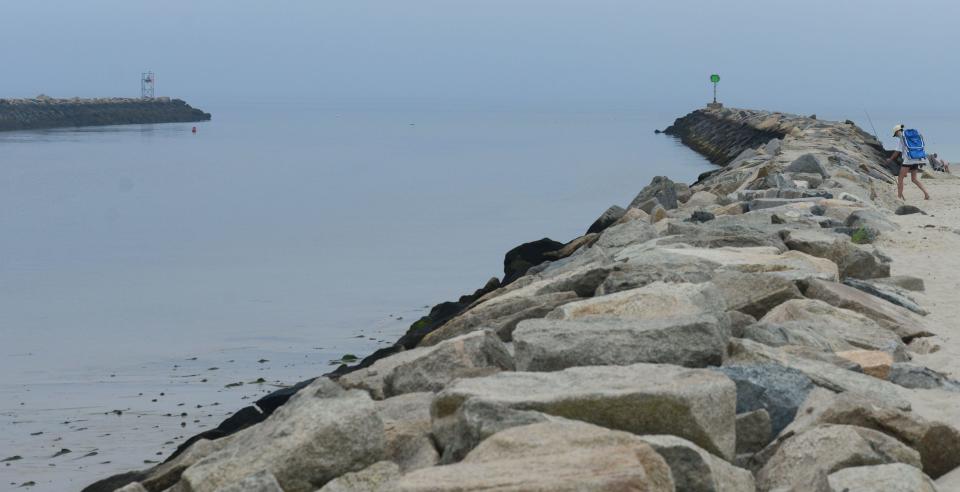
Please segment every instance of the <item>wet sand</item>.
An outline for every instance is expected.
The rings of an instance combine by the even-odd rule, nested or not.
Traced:
[[[37,370],[30,382],[3,382],[0,387],[0,488],[56,492],[78,490],[99,479],[115,474],[148,467],[165,459],[184,440],[195,434],[216,426],[229,415],[268,393],[290,384],[328,372],[337,366],[330,363],[348,353],[362,356],[396,340],[407,328],[410,318],[421,315],[424,309],[419,307],[401,318],[387,317],[375,328],[327,343],[326,347],[315,346],[308,341],[292,345],[286,350],[267,351],[254,347],[203,354],[185,354],[180,358],[151,362],[133,366],[112,366],[107,362],[98,367],[67,375]],[[20,354],[24,362],[29,363],[29,354]]]

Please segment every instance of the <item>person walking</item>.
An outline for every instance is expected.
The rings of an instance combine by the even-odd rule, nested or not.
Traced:
[[[917,173],[921,165],[925,163],[925,158],[912,158],[909,153],[904,135],[904,124],[899,124],[894,127],[893,132],[893,136],[897,139],[894,148],[895,149],[887,160],[888,164],[894,162],[898,156],[902,156],[903,162],[900,164],[897,183],[898,199],[905,200],[903,194],[904,184],[904,180],[908,172],[911,176],[911,180],[924,194],[924,199],[929,201],[930,195],[917,177]]]

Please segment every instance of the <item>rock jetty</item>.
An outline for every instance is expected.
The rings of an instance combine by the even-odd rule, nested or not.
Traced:
[[[890,275],[890,259],[872,243],[896,231],[891,174],[882,166],[882,146],[856,125],[774,112],[710,107],[678,119],[667,131],[722,166],[689,185],[658,176],[625,207],[612,205],[579,237],[564,243],[545,238],[518,246],[506,254],[503,279],[493,279],[472,294],[436,306],[391,348],[380,350],[358,363],[267,396],[212,430],[191,439],[162,465],[98,481],[85,491],[218,492],[241,490],[304,492],[527,490],[592,491],[773,491],[936,490],[935,480],[960,466],[960,431],[948,423],[928,420],[912,411],[913,391],[953,391],[960,404],[959,383],[911,361],[914,347],[935,331],[909,293],[923,285],[921,279]]]
[[[86,99],[76,98],[64,99],[52,98],[42,95],[32,99],[0,99],[0,131],[26,130],[65,127],[71,127],[206,121],[212,119],[210,114],[192,107],[182,100],[159,97],[151,99],[117,98],[102,98]]]

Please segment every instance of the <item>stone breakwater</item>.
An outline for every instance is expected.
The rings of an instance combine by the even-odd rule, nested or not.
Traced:
[[[24,130],[49,128],[181,122],[193,122],[210,120],[212,115],[192,107],[182,100],[163,97],[152,99],[114,98],[80,99],[57,99],[44,97],[37,99],[0,99],[0,131]]]
[[[658,176],[625,207],[612,205],[579,237],[564,243],[545,238],[518,246],[505,255],[503,279],[494,278],[472,294],[436,306],[393,347],[376,352],[359,363],[271,394],[211,430],[188,441],[162,465],[105,479],[86,491],[461,491],[478,490],[811,491],[884,490],[934,491],[934,480],[960,466],[960,432],[952,424],[925,419],[910,409],[918,391],[939,391],[960,403],[960,382],[911,361],[930,347],[926,311],[911,296],[923,287],[923,279],[891,275],[890,259],[871,243],[881,236],[898,233],[891,217],[894,194],[875,139],[852,124],[763,111],[710,108],[679,119],[671,128],[717,156],[731,156],[726,165],[690,186]]]

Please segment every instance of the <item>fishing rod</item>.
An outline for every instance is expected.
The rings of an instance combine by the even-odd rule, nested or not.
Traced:
[[[871,118],[869,114],[865,109],[864,112],[866,115],[873,131],[873,134],[875,138],[879,143],[880,141],[877,132],[874,126]]]

